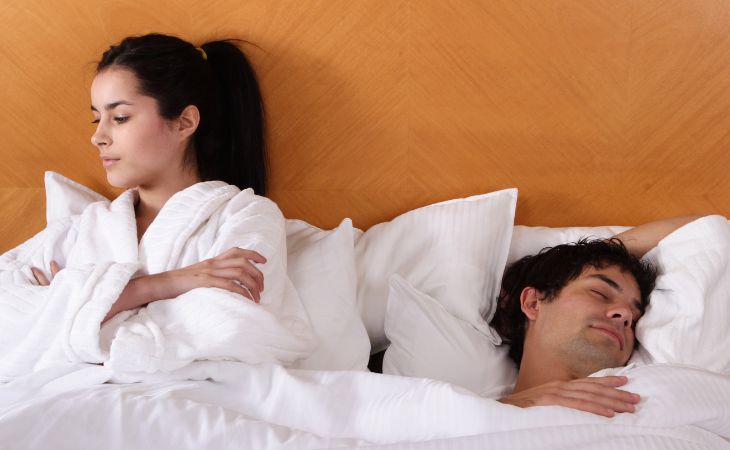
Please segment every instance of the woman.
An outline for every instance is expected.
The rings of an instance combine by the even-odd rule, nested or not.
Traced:
[[[276,204],[246,188],[264,194],[266,177],[262,101],[255,75],[243,52],[228,41],[215,41],[197,47],[176,37],[154,34],[126,38],[103,54],[90,92],[96,130],[92,137],[111,185],[129,189],[112,202],[93,202],[80,213],[57,220],[32,239],[0,257],[0,322],[0,380],[9,380],[39,368],[65,362],[102,362],[120,373],[172,371],[198,359],[234,359],[252,362],[270,361],[286,363],[309,354],[314,344],[306,315],[287,278],[284,219]]]

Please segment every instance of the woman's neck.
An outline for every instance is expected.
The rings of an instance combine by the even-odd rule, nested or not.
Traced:
[[[135,214],[137,223],[138,241],[140,240],[151,223],[152,223],[168,200],[175,194],[199,182],[200,181],[197,175],[185,174],[185,176],[178,177],[173,181],[166,183],[161,183],[154,185],[140,185],[137,189],[137,200],[135,204]]]

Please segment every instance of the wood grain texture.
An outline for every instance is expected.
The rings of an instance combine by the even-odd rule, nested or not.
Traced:
[[[520,189],[517,223],[549,226],[633,224],[674,214],[716,212],[730,216],[730,154],[730,3],[711,0],[562,0],[547,2],[532,0],[332,0],[312,1],[270,0],[194,2],[190,0],[152,1],[9,0],[0,4],[0,123],[2,164],[0,170],[3,219],[0,252],[24,240],[43,227],[42,188],[43,170],[56,170],[111,197],[117,193],[107,187],[96,150],[88,143],[92,130],[88,91],[93,75],[93,64],[105,48],[127,35],[155,31],[177,34],[197,44],[213,38],[240,37],[256,44],[244,46],[259,74],[267,106],[271,167],[271,194],[288,217],[301,218],[321,227],[331,227],[348,216],[362,229],[431,202],[515,186]]]
[[[45,191],[40,188],[0,188],[0,205],[2,205],[3,219],[0,223],[0,240],[4,251],[21,244],[45,227]]]

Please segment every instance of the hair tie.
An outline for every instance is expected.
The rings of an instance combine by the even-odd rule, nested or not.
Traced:
[[[200,52],[201,55],[203,59],[207,61],[207,55],[205,51],[200,47],[196,47],[195,49]]]

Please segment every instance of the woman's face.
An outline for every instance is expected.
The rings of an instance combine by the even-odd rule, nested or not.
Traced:
[[[159,115],[157,101],[153,98],[139,93],[137,79],[133,72],[123,68],[111,67],[97,74],[91,86],[91,107],[97,127],[91,138],[91,143],[99,149],[101,161],[107,175],[108,182],[113,186],[123,188],[138,187],[152,189],[163,183],[178,179],[183,169],[183,157],[187,140],[176,131],[176,121],[168,121]]]

